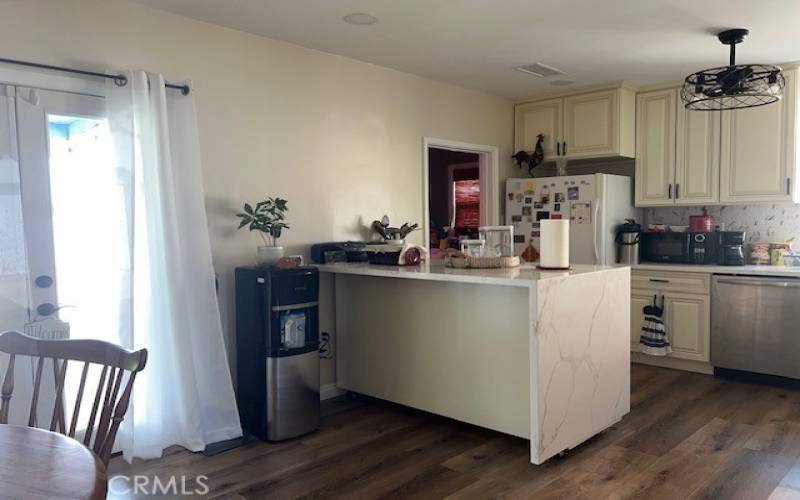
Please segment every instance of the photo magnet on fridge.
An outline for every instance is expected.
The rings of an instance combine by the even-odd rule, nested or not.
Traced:
[[[527,197],[524,199],[524,203],[526,204],[530,204],[533,203],[533,198],[531,197]]]
[[[567,195],[569,200],[578,200],[579,198],[579,187],[575,186],[573,187],[569,187],[568,190]]]
[[[522,215],[524,216],[528,216],[532,215],[532,208],[529,206],[523,206],[522,209]]]
[[[525,236],[523,235],[514,235],[514,243],[525,243]]]
[[[550,213],[547,211],[538,211],[536,214],[536,220],[538,221],[545,220],[550,218]]]
[[[559,203],[555,203],[553,207],[553,210],[558,212],[559,211],[561,210],[561,204]]]
[[[522,216],[520,215],[512,215],[512,222],[521,222],[522,220]]]
[[[554,199],[556,203],[560,203],[566,201],[565,196],[566,195],[562,192],[557,192],[556,194],[555,192],[555,197]]]
[[[531,236],[534,238],[540,238],[540,231],[532,231]]]
[[[563,218],[562,214],[551,214],[551,219],[561,219]]]
[[[543,203],[539,202],[535,202],[537,203],[534,203],[534,208],[537,209],[543,209],[544,207]]]

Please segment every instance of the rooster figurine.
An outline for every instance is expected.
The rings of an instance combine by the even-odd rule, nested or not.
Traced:
[[[527,164],[528,171],[530,176],[533,176],[533,172],[534,168],[541,164],[544,159],[543,143],[544,137],[542,134],[537,134],[537,142],[533,152],[529,154],[528,152],[521,150],[514,155],[512,157],[520,168],[522,168],[523,164]]]

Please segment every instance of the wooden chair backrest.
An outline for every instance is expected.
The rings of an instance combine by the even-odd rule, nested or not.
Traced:
[[[147,350],[130,351],[111,343],[95,340],[39,340],[14,331],[0,333],[0,351],[10,355],[9,362],[0,390],[0,424],[8,423],[10,402],[14,387],[14,370],[16,357],[21,355],[37,358],[28,424],[31,428],[37,426],[36,418],[45,359],[52,359],[55,387],[55,399],[49,430],[62,433],[75,438],[80,410],[90,365],[95,364],[102,367],[83,441],[107,466],[118,429],[127,411],[136,374],[146,366]],[[68,361],[83,362],[80,382],[69,428],[66,427],[63,394]],[[123,376],[127,370],[129,375],[122,391]]]

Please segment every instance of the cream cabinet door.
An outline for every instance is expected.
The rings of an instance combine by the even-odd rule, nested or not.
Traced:
[[[635,188],[635,206],[656,206],[674,204],[673,189],[675,170],[675,144],[677,89],[655,91],[637,94],[636,131]]]
[[[567,158],[597,157],[608,156],[618,154],[619,117],[618,94],[617,89],[573,96],[564,98],[564,146]]]
[[[719,203],[719,176],[721,133],[721,113],[713,112],[702,112],[687,110],[678,99],[677,106],[676,162],[674,196],[676,205],[700,205]]]
[[[557,145],[562,139],[563,111],[563,99],[552,99],[517,105],[515,109],[515,151],[533,151],[537,142],[537,136],[541,133],[544,137],[543,146],[545,157],[555,157],[557,153]]]
[[[772,201],[792,201],[793,180],[796,162],[794,157],[796,100],[794,71],[785,71],[786,85],[783,98],[779,102],[754,108],[723,112],[720,187],[720,202],[725,203],[738,203]]]
[[[664,293],[665,311],[665,326],[672,348],[671,357],[704,362],[709,361],[710,328],[710,317],[709,296],[702,295]]]
[[[630,345],[631,351],[640,351],[640,337],[644,319],[644,315],[643,311],[644,307],[653,303],[653,297],[660,294],[656,291],[638,290],[633,290],[631,294],[631,306],[630,310],[631,318]]]

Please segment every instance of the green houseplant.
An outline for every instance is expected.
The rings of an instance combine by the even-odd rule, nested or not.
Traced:
[[[286,199],[268,197],[266,200],[260,201],[253,206],[249,203],[244,204],[243,211],[236,215],[240,218],[239,229],[246,227],[251,231],[256,231],[263,240],[264,245],[258,247],[257,257],[258,265],[272,265],[284,255],[284,248],[276,244],[283,230],[291,228],[285,221],[288,210]]]

